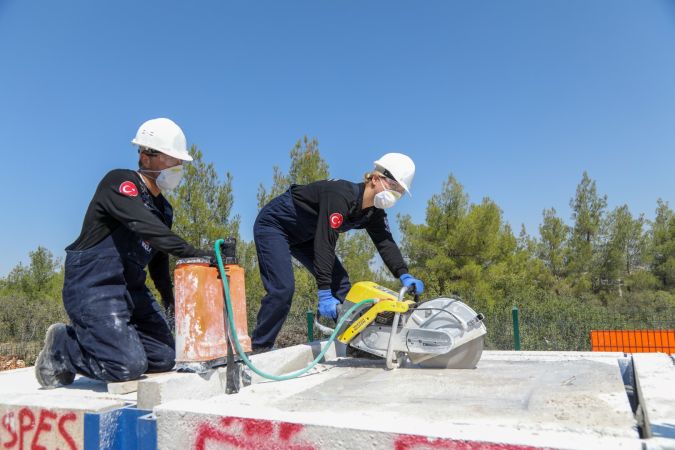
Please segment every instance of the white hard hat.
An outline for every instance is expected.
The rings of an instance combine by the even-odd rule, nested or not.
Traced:
[[[386,176],[392,178],[400,184],[410,196],[410,189],[415,173],[415,165],[411,158],[406,155],[399,153],[387,153],[374,162],[376,169],[380,171]]]
[[[131,142],[135,145],[152,149],[184,161],[193,161],[187,150],[186,138],[183,132],[179,126],[171,120],[166,118],[158,118],[144,122],[138,130],[135,137]]]

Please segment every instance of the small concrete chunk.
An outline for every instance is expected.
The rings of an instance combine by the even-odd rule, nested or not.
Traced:
[[[137,391],[138,383],[141,380],[130,380],[132,381],[120,382],[113,382],[107,383],[107,391],[112,394],[126,394]]]
[[[148,373],[144,375],[139,379],[122,382],[107,382],[107,392],[111,394],[126,394],[136,392],[138,388],[138,384],[140,381],[149,379],[164,375],[168,373],[174,373],[172,372],[166,372],[162,373]]]
[[[204,399],[225,393],[225,370],[220,368],[202,374],[173,372],[138,381],[137,394],[138,408],[150,410],[156,406],[169,401],[181,399]]]

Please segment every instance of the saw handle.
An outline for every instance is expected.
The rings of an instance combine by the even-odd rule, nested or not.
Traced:
[[[398,360],[394,363],[394,354],[393,347],[394,337],[398,331],[398,327],[400,316],[400,312],[395,312],[390,334],[385,358],[386,362],[386,366],[389,371],[397,367],[401,363]],[[408,286],[404,286],[400,289],[398,297],[398,301],[401,302],[406,294],[406,293],[415,294],[415,286],[414,284],[409,287]]]
[[[416,293],[416,288],[414,284],[413,283],[410,287],[406,286],[404,286],[400,289],[398,297],[398,301],[402,301],[406,294],[411,294],[415,295],[416,300],[418,296]]]
[[[420,298],[418,292],[417,294],[416,286],[417,285],[413,284],[409,287],[404,286],[399,293],[399,298],[397,300],[402,301],[406,293],[414,296],[414,302],[416,303],[420,303]]]

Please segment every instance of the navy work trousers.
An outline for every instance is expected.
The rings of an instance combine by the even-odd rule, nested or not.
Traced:
[[[290,310],[295,284],[291,257],[295,258],[315,276],[313,241],[316,224],[316,218],[296,209],[289,190],[267,204],[260,212],[254,224],[254,237],[262,282],[267,294],[263,297],[257,317],[257,324],[252,337],[253,348],[272,347]],[[331,288],[334,296],[340,300],[344,300],[351,286],[347,272],[336,256],[333,268]]]
[[[146,372],[158,372],[171,370],[175,362],[174,340],[165,318],[159,306],[143,283],[128,278],[138,278],[143,270],[143,261],[132,262],[122,257],[133,254],[119,249],[119,236],[110,236],[95,246],[83,251],[67,251],[63,294],[64,306],[71,321],[65,342],[58,344],[71,371],[96,379],[115,382],[136,379]]]

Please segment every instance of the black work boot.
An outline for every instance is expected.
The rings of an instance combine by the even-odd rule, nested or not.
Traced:
[[[62,342],[67,332],[66,325],[62,323],[57,323],[52,325],[47,329],[44,346],[39,354],[35,364],[35,372],[36,378],[41,386],[49,389],[57,387],[60,385],[68,385],[73,382],[76,374],[68,369],[65,363],[63,355],[57,344]]]
[[[275,350],[277,348],[274,346],[252,346],[252,351],[247,353],[248,356],[257,355],[255,354],[265,353],[269,351]]]

